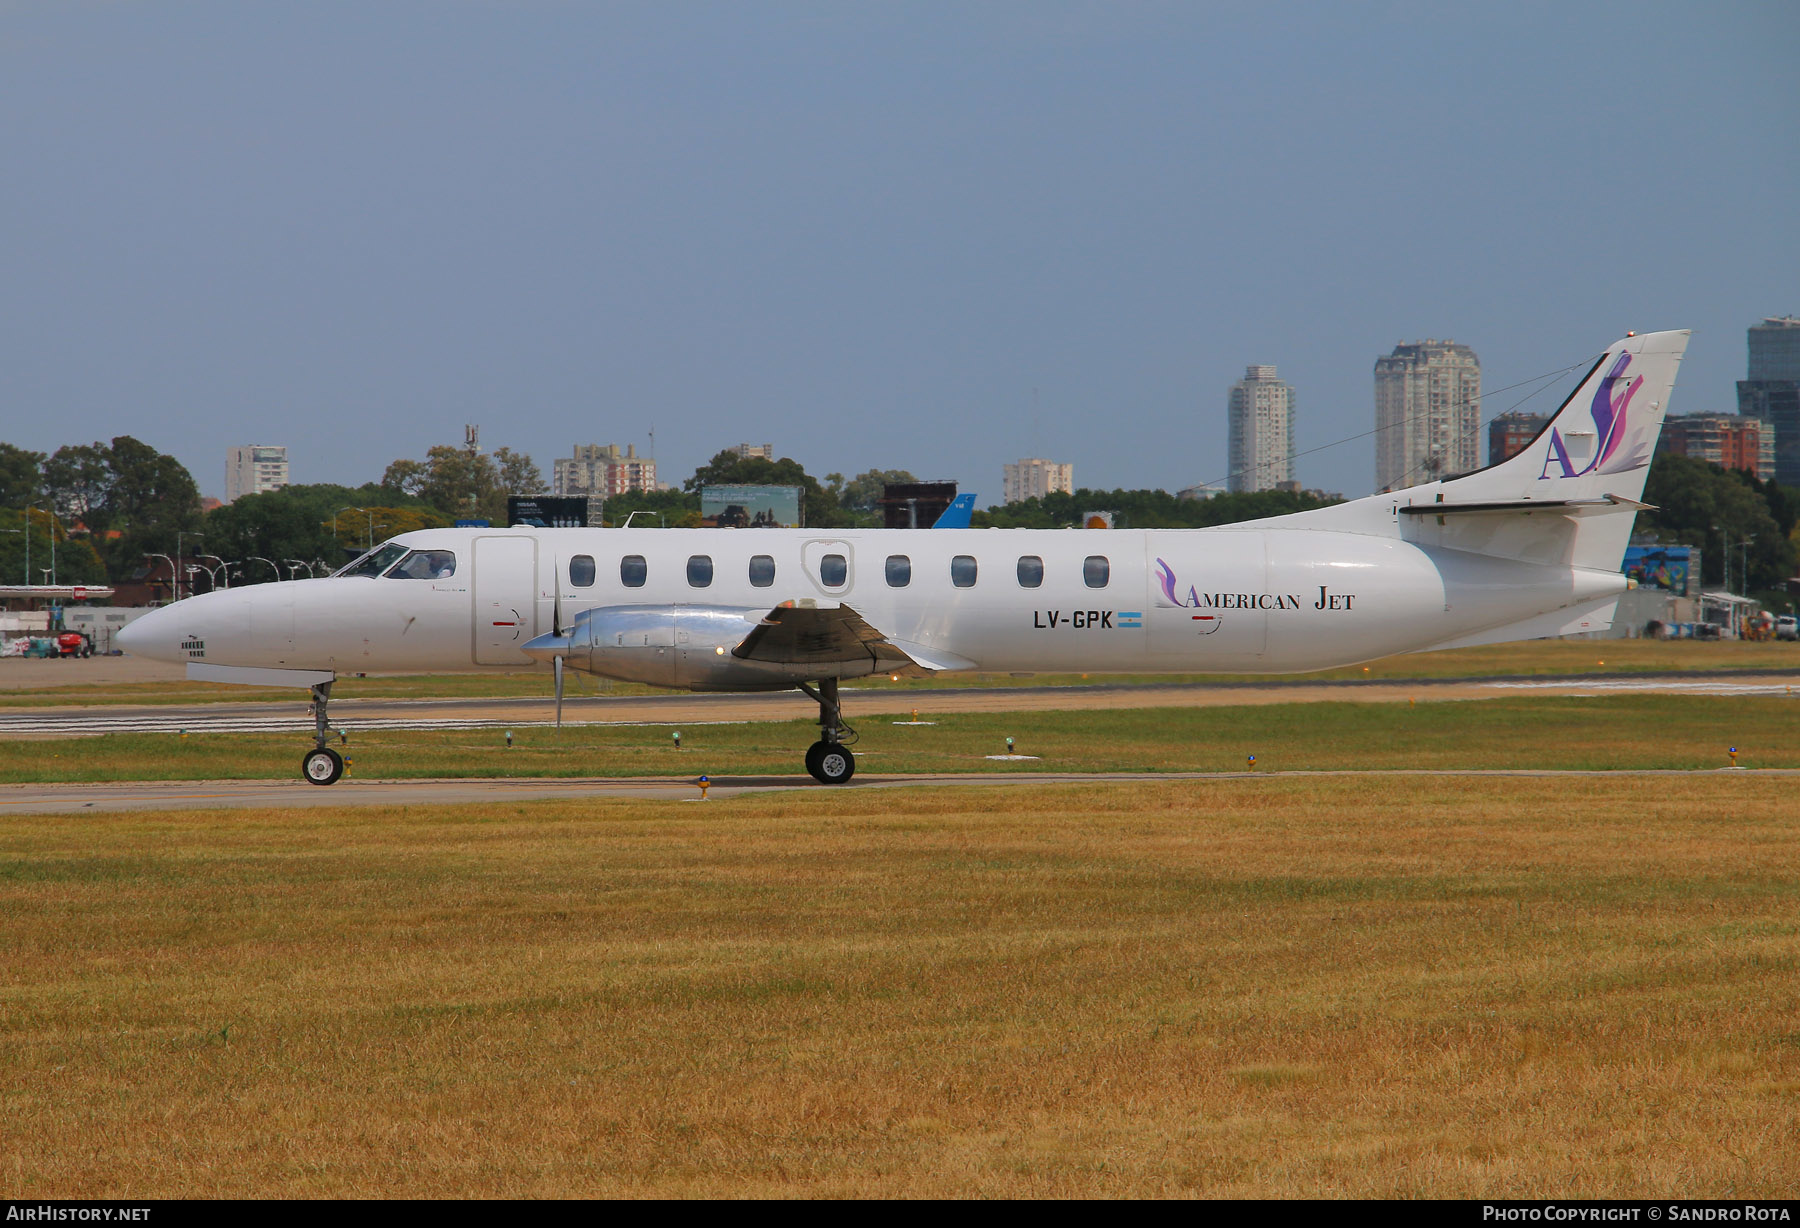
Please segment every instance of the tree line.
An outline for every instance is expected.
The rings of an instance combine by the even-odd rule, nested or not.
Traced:
[[[179,534],[184,555],[204,554],[230,563],[233,584],[330,571],[370,546],[400,533],[474,517],[504,524],[507,496],[543,493],[543,476],[530,457],[502,447],[487,455],[445,445],[431,448],[421,460],[399,459],[388,465],[381,480],[354,487],[331,484],[295,485],[203,512],[197,485],[181,462],[128,435],[110,441],[65,446],[47,455],[0,442],[0,584],[24,577],[28,551],[34,583],[46,579],[54,547],[56,579],[64,583],[118,583],[144,573],[150,554],[174,555]],[[1667,452],[1654,458],[1644,499],[1656,509],[1638,514],[1638,536],[1702,548],[1704,583],[1718,585],[1725,574],[1727,548],[1733,588],[1758,594],[1770,605],[1792,608],[1782,585],[1800,569],[1800,492]],[[742,457],[730,449],[719,452],[676,489],[612,496],[605,503],[606,523],[648,525],[688,527],[700,524],[700,488],[715,485],[785,485],[801,487],[805,522],[818,529],[879,526],[883,485],[917,480],[905,470],[871,469],[851,478],[832,472],[818,480],[791,458]],[[1089,512],[1109,512],[1118,528],[1200,528],[1286,514],[1327,505],[1311,494],[1271,491],[1184,500],[1162,490],[1081,490],[978,510],[971,521],[977,527],[1059,528],[1080,525]]]

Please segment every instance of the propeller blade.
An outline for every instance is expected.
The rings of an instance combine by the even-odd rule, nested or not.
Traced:
[[[554,578],[553,601],[553,633],[560,636],[563,632],[561,588],[562,589],[562,574],[560,564],[560,559],[553,559],[553,566],[552,573]]]
[[[555,722],[556,728],[560,730],[562,723],[562,713],[564,689],[564,657],[560,654],[553,658],[553,667],[556,710]]]

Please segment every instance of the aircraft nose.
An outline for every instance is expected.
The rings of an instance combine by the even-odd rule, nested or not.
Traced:
[[[113,641],[118,648],[129,654],[161,660],[178,661],[184,659],[180,647],[181,635],[169,609],[165,608],[151,611],[138,617],[115,633]]]

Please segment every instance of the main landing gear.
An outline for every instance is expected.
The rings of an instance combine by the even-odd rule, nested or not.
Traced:
[[[311,686],[312,705],[315,718],[315,748],[304,755],[302,763],[302,777],[310,783],[322,786],[333,784],[341,777],[344,769],[343,757],[336,751],[327,746],[328,732],[328,701],[332,683],[327,682]]]
[[[819,703],[821,739],[806,751],[805,761],[808,773],[823,784],[843,784],[850,780],[855,770],[855,759],[848,746],[856,740],[856,732],[842,721],[837,678],[819,680],[817,690],[806,683],[798,683],[800,689]]]

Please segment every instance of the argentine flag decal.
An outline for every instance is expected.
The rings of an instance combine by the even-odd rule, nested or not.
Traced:
[[[1122,628],[1138,628],[1142,626],[1142,612],[1130,612],[1120,611],[1117,616],[1119,621],[1118,626]]]

